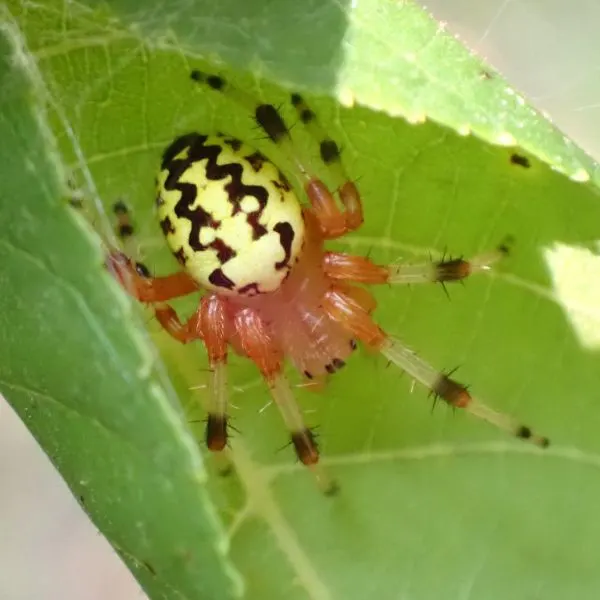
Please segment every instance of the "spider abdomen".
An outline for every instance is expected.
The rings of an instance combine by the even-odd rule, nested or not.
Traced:
[[[179,262],[201,286],[228,295],[250,297],[279,289],[299,257],[304,242],[304,224],[300,203],[286,179],[273,163],[256,150],[234,138],[221,135],[208,136],[192,133],[177,138],[165,151],[157,184],[157,206],[161,227],[171,250]]]

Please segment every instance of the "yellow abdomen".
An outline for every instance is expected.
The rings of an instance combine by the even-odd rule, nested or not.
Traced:
[[[176,139],[165,151],[158,180],[157,203],[161,227],[172,252],[183,267],[203,287],[231,295],[253,295],[277,290],[297,260],[304,241],[304,224],[300,204],[290,185],[274,164],[253,148],[231,137],[220,135],[209,136],[192,133]]]

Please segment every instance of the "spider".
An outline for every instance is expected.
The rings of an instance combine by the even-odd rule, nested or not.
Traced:
[[[220,453],[227,445],[229,423],[227,381],[227,363],[229,349],[255,362],[288,429],[297,458],[313,471],[329,492],[336,488],[319,463],[319,452],[313,430],[306,425],[283,369],[288,359],[307,380],[320,379],[341,369],[358,343],[379,352],[448,405],[462,409],[519,438],[545,448],[549,440],[480,401],[448,373],[437,370],[380,327],[371,316],[377,304],[365,285],[455,282],[488,269],[509,252],[507,243],[469,260],[453,258],[419,264],[376,264],[368,258],[327,250],[324,243],[358,229],[364,221],[360,193],[344,168],[337,143],[329,138],[305,100],[298,93],[290,96],[298,118],[318,145],[321,159],[337,185],[334,193],[315,175],[292,142],[290,131],[275,106],[263,103],[218,75],[193,70],[190,79],[206,89],[229,96],[252,113],[259,127],[289,160],[297,178],[303,182],[307,202],[302,204],[283,173],[260,152],[239,140],[221,133],[207,135],[194,132],[177,137],[164,151],[157,181],[156,206],[161,229],[169,247],[182,269],[172,275],[153,277],[145,266],[118,250],[109,251],[106,265],[119,282],[137,299],[152,306],[157,320],[168,333],[183,344],[200,340],[206,347],[210,369],[208,409],[204,439],[209,450]],[[167,301],[201,291],[197,309],[183,322]],[[116,207],[121,235],[132,233],[124,207]]]

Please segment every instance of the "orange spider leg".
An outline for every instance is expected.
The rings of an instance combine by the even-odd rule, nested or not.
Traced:
[[[152,277],[143,263],[134,262],[122,252],[111,250],[108,255],[105,263],[108,270],[127,292],[140,301],[146,303],[154,303],[163,302],[192,293],[199,290],[199,286],[184,270],[163,277]]]
[[[362,223],[362,208],[359,214],[340,210],[332,194],[325,184],[319,178],[311,178],[305,185],[305,190],[310,201],[315,216],[318,222],[321,233],[325,239],[333,239],[341,237],[347,233],[358,228]],[[354,202],[360,206],[360,199],[354,183],[347,181],[340,189],[340,198],[350,204]]]
[[[108,255],[105,263],[109,271],[127,292],[141,302],[152,304],[155,316],[163,328],[174,338],[183,344],[202,338],[198,323],[199,319],[199,311],[195,312],[185,324],[181,322],[175,310],[164,301],[187,295],[198,290],[197,284],[184,271],[161,277],[152,277],[146,267],[140,262],[135,263],[124,254],[113,250]]]
[[[335,252],[325,252],[323,256],[323,269],[327,277],[331,279],[351,281],[356,283],[375,284],[381,284],[389,281],[389,270],[383,266],[377,265],[365,257]]]
[[[175,339],[181,343],[185,344],[203,338],[200,326],[200,309],[197,309],[185,323],[182,323],[174,309],[169,304],[161,303],[154,306],[155,316],[162,327]]]
[[[369,314],[373,312],[377,306],[377,302],[371,292],[365,288],[351,285],[343,281],[339,281],[336,285],[337,288],[350,298],[364,311]]]
[[[283,357],[281,352],[275,345],[264,322],[256,310],[245,308],[236,313],[234,321],[235,331],[239,336],[242,349],[253,362],[257,365],[268,385],[272,397],[291,435],[291,441],[299,460],[313,471],[320,487],[326,493],[332,493],[338,488],[318,463],[319,459],[319,453],[313,432],[306,426],[300,409],[294,397],[288,381],[283,372]]]
[[[334,178],[340,200],[344,207],[343,211],[338,207],[332,194],[321,180],[311,175],[310,162],[293,144],[289,129],[274,105],[262,103],[252,95],[233,85],[222,77],[195,70],[191,73],[192,80],[227,95],[253,113],[257,123],[265,132],[269,138],[288,158],[293,167],[296,176],[304,185],[322,234],[327,239],[337,238],[359,227],[363,221],[362,205],[357,187],[350,179],[341,162],[340,151],[336,142],[327,136],[317,120],[315,114],[298,94],[292,94],[291,100],[302,122],[319,145],[321,159],[331,172]]]
[[[227,358],[226,319],[225,302],[216,294],[210,294],[201,299],[199,314],[199,322],[207,352],[211,371],[211,380],[209,384],[209,399],[208,414],[205,435],[206,444],[209,450],[217,452],[221,451],[226,447],[228,438],[227,389],[226,366]]]
[[[116,218],[115,229],[116,234],[124,245],[129,247],[128,254],[111,249],[108,253],[105,263],[108,270],[127,292],[141,302],[150,303],[163,302],[198,291],[198,286],[185,271],[181,271],[165,277],[152,277],[146,266],[142,263],[129,257],[138,255],[132,246],[135,229],[129,208],[121,199],[113,204],[113,212]]]
[[[305,185],[306,191],[321,225],[322,232],[326,238],[331,239],[341,236],[360,227],[364,220],[360,195],[356,186],[350,179],[341,160],[341,153],[338,145],[325,131],[303,97],[295,93],[290,96],[292,104],[295,108],[300,120],[318,144],[321,158],[335,179],[335,187],[345,211],[339,211],[331,193],[320,179],[312,178]]]
[[[478,255],[468,260],[462,258],[446,259],[415,264],[403,263],[395,263],[387,265],[379,265],[364,257],[336,252],[325,252],[323,259],[323,270],[329,278],[336,280],[367,284],[379,284],[386,283],[397,284],[444,283],[460,281],[476,273],[490,270],[492,265],[509,254],[509,246],[504,242],[492,251]]]
[[[453,407],[461,408],[499,428],[541,447],[549,446],[549,439],[533,432],[530,427],[521,424],[508,415],[497,412],[472,396],[468,391],[466,386],[450,378],[448,374],[436,370],[407,347],[399,340],[387,335],[355,301],[340,289],[333,287],[324,295],[323,308],[328,315],[343,326],[349,332],[368,346],[378,351],[434,394]]]

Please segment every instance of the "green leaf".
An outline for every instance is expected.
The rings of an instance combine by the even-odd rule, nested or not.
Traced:
[[[20,198],[4,210],[3,267],[1,388],[50,455],[101,530],[118,549],[152,598],[221,598],[240,589],[228,561],[236,567],[248,598],[461,598],[594,598],[600,582],[597,520],[600,406],[598,402],[600,326],[598,307],[598,166],[530,107],[506,82],[462,47],[410,2],[191,2],[181,5],[113,0],[99,10],[93,4],[13,5],[5,28],[13,42],[21,27],[20,60],[4,59],[13,70],[15,96],[2,92],[4,117],[3,198]],[[230,365],[235,424],[240,431],[231,444],[236,474],[223,479],[210,456],[207,492],[200,460],[184,419],[201,420],[204,389],[206,360],[201,349],[174,344],[153,323],[149,326],[187,416],[178,409],[136,311],[103,271],[98,242],[58,199],[66,169],[102,209],[93,218],[95,229],[108,236],[111,203],[122,197],[133,207],[145,261],[160,274],[175,269],[152,215],[153,181],[161,151],[175,135],[191,130],[225,131],[255,144],[284,168],[287,162],[263,140],[246,111],[218,94],[195,87],[188,74],[193,67],[215,71],[267,101],[282,105],[283,116],[294,122],[286,97],[289,88],[302,89],[328,132],[342,144],[348,169],[359,181],[367,216],[365,226],[336,245],[382,262],[441,255],[445,250],[469,256],[492,248],[508,234],[517,240],[512,256],[495,271],[449,289],[450,303],[438,286],[378,289],[377,321],[442,370],[462,366],[456,377],[469,383],[474,394],[497,409],[516,415],[552,439],[554,445],[543,453],[457,411],[431,410],[425,393],[379,357],[360,350],[320,394],[302,387],[295,390],[310,423],[320,425],[324,461],[343,487],[338,498],[323,498],[284,445],[288,437],[273,407],[255,369],[242,358]],[[292,135],[327,181],[313,141],[297,124]],[[214,519],[207,493],[228,533],[224,536]],[[177,304],[183,315],[193,310],[195,298]],[[48,120],[58,145],[57,153],[43,124]],[[201,441],[202,424],[189,423]],[[229,557],[217,556],[228,541]]]
[[[223,598],[233,586],[224,552],[226,543],[205,490],[206,474],[196,444],[186,428],[181,409],[144,336],[128,323],[132,318],[131,308],[103,269],[101,254],[92,246],[90,236],[68,211],[64,195],[64,173],[42,104],[43,81],[13,23],[3,23],[0,40],[0,119],[3,211],[3,225],[0,246],[1,315],[0,391],[6,396],[57,466],[81,503],[153,598]]]

